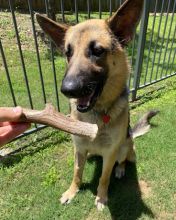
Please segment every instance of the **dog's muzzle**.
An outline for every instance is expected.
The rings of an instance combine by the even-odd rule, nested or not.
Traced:
[[[86,112],[93,108],[99,95],[100,95],[104,84],[104,80],[86,79],[78,77],[71,77],[65,76],[62,83],[61,90],[62,93],[69,98],[72,98],[77,99],[77,110],[80,112]]]

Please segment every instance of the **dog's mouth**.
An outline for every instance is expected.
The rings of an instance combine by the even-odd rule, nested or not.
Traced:
[[[79,112],[84,113],[89,111],[93,108],[96,103],[97,100],[101,94],[106,81],[106,76],[105,74],[101,74],[98,72],[100,74],[94,74],[93,76],[87,75],[87,78],[84,73],[84,75],[78,75],[77,77],[71,76],[66,75],[63,80],[61,88],[61,92],[67,97],[75,100],[76,107]]]
[[[102,86],[99,86],[101,85],[96,83],[92,83],[88,85],[85,89],[84,93],[85,95],[83,97],[77,98],[77,109],[78,111],[83,113],[88,111],[92,109],[95,104],[97,99],[100,95],[102,90]]]

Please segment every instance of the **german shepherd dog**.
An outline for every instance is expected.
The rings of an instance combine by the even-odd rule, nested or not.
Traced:
[[[143,0],[127,0],[116,12],[113,16],[106,20],[94,19],[88,20],[73,26],[69,26],[57,23],[46,17],[39,14],[36,15],[37,20],[43,30],[47,34],[60,50],[64,51],[67,58],[67,69],[62,82],[61,92],[70,99],[71,113],[71,117],[78,120],[91,123],[96,123],[99,128],[98,135],[94,140],[84,137],[76,136],[72,136],[74,144],[74,173],[72,182],[68,190],[62,196],[60,200],[62,204],[68,203],[74,198],[80,187],[85,162],[88,154],[98,155],[102,156],[103,160],[102,174],[99,181],[95,203],[98,209],[102,210],[107,202],[108,198],[108,186],[113,167],[118,162],[115,172],[116,177],[121,178],[125,173],[125,162],[126,160],[135,162],[135,154],[133,141],[133,137],[138,136],[147,132],[149,127],[148,120],[156,113],[150,112],[143,117],[134,129],[130,129],[129,122],[129,115],[128,92],[126,87],[130,69],[127,57],[124,48],[132,38],[135,29],[139,21],[143,6]]]

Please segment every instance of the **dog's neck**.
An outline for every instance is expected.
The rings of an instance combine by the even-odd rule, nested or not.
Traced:
[[[95,122],[99,124],[99,127],[106,125],[104,124],[108,124],[112,121],[115,121],[124,111],[126,108],[128,111],[128,89],[126,88],[124,88],[120,95],[116,96],[116,99],[109,105],[107,106],[106,104],[106,107],[103,105],[97,108],[97,106],[96,106],[91,110],[85,113],[80,113],[77,109],[77,107],[76,100],[72,99],[70,100],[71,110],[71,114],[73,118],[83,121],[92,123],[96,123]],[[115,112],[114,110],[115,108]]]
[[[126,86],[124,89],[116,98],[113,102],[109,103],[106,105],[96,105],[92,110],[94,113],[104,115],[108,115],[112,108],[113,108],[114,104],[118,102],[121,99],[126,99],[128,101],[129,94],[129,90]]]

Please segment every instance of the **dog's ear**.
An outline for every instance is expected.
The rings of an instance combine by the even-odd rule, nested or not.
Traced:
[[[138,23],[139,22],[143,7],[143,0],[126,0],[122,5],[116,12],[112,17],[110,17],[108,21],[109,25],[110,28],[115,35],[118,39],[120,43],[124,46],[133,38],[133,35],[136,27]]]
[[[36,18],[40,26],[43,30],[51,39],[56,45],[59,49],[63,50],[64,46],[64,44],[65,34],[68,28],[69,27],[63,24],[60,24],[50,19],[49,18],[39,14],[36,14]]]

